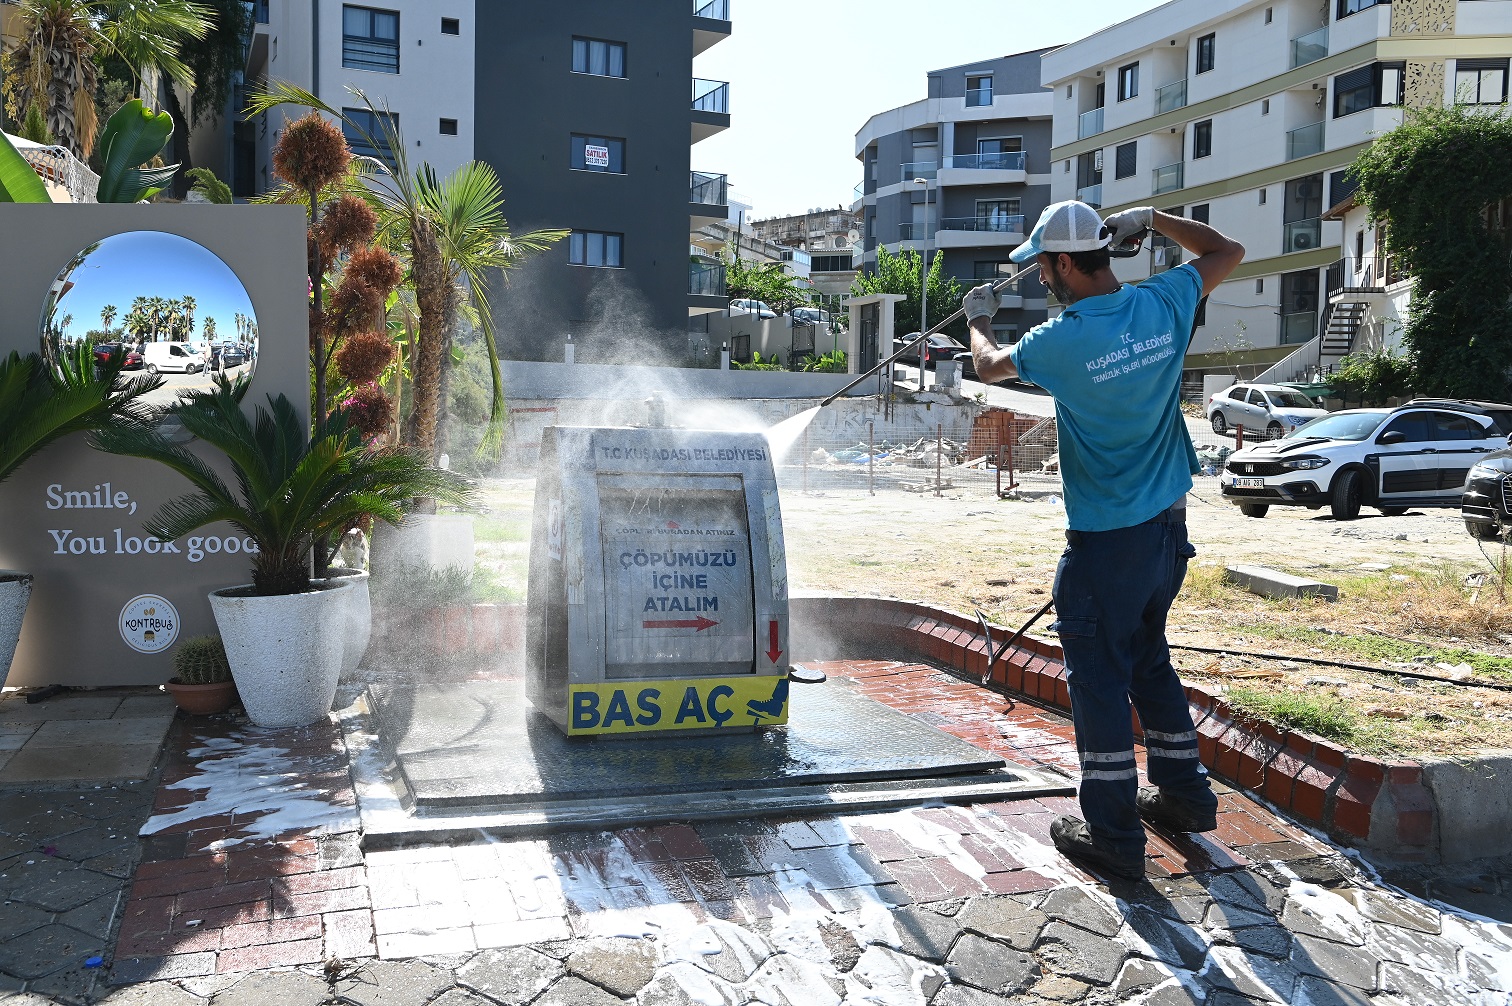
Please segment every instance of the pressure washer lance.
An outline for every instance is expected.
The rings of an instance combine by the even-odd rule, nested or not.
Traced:
[[[981,609],[974,609],[987,646],[987,661],[981,681],[982,686],[990,682],[992,669],[996,664],[1032,626],[1052,608],[1054,603],[1053,598],[1042,607],[1011,636],[995,649],[992,643],[992,635],[989,622]]]
[[[828,406],[867,379],[890,366],[900,357],[964,316],[964,307],[959,309],[877,364],[820,402],[820,407]],[[1139,254],[1149,232],[1147,228],[1116,246],[1109,248],[1110,258],[1130,258]],[[996,294],[1040,268],[1038,261],[993,284],[993,289]],[[924,352],[920,352],[921,386],[924,363]]]

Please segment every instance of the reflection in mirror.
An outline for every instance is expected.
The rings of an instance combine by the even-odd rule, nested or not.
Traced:
[[[156,407],[171,405],[181,394],[212,390],[215,376],[222,374],[233,380],[251,374],[258,356],[258,329],[250,299],[240,280],[220,258],[190,239],[152,230],[116,234],[82,248],[64,267],[47,294],[41,321],[42,353],[47,360],[56,361],[60,352],[89,341],[98,362],[119,349],[125,354],[124,378],[147,372],[162,374],[166,384],[143,400]]]

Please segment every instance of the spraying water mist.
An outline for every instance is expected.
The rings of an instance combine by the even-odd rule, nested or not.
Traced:
[[[810,424],[820,410],[820,406],[815,406],[788,418],[771,427],[765,434],[772,449],[775,460],[780,460],[788,453]]]

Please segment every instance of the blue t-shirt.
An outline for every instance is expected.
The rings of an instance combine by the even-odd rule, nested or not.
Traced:
[[[1195,310],[1201,295],[1202,278],[1188,263],[1134,285],[1126,284],[1110,294],[1080,300],[1009,347],[1010,356],[1021,375],[1054,395],[1058,426],[1059,458],[1070,530],[1100,531],[1142,524],[1183,498],[1193,485],[1191,475],[1200,470],[1179,404],[1180,380]]]

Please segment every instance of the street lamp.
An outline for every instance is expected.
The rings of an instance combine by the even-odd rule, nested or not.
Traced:
[[[924,188],[924,225],[921,279],[921,335],[928,330],[927,319],[927,289],[929,272],[928,251],[929,231],[928,180],[923,177],[915,177],[911,182]],[[927,369],[926,364],[928,344],[924,339],[919,348],[919,392],[925,391]]]

